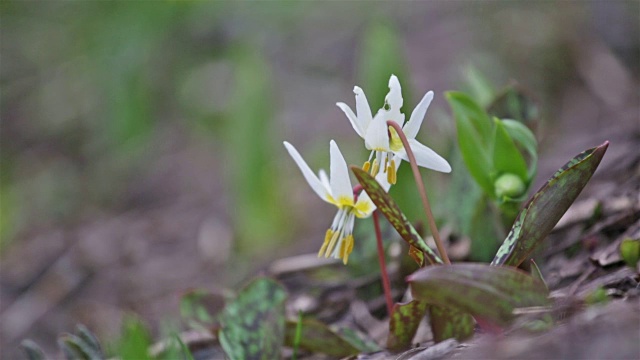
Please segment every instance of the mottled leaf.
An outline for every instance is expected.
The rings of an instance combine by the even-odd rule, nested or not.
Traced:
[[[443,262],[426,243],[417,231],[411,224],[395,202],[391,197],[370,174],[358,167],[352,166],[351,168],[360,183],[378,209],[387,219],[405,241],[410,245],[422,251],[424,255],[431,265]]]
[[[230,359],[274,359],[279,358],[285,334],[284,304],[287,296],[282,286],[274,280],[267,278],[258,278],[241,290],[235,300],[226,306],[220,320],[222,327],[218,334],[221,345]]]
[[[585,151],[575,157],[556,172],[526,204],[514,223],[510,232],[492,261],[492,265],[504,265],[517,266],[528,257],[535,248],[551,231],[555,225],[577,197],[594,173],[606,151],[609,143],[606,142],[599,146]]]
[[[513,309],[520,307],[539,306],[548,304],[548,292],[545,287],[540,281],[521,271],[510,267],[500,267],[477,263],[466,263],[428,267],[420,270],[408,277],[414,298],[436,305],[449,307],[498,325],[506,325],[513,319]]]
[[[421,301],[414,300],[404,304],[396,303],[392,310],[389,322],[389,334],[387,340],[387,348],[392,351],[400,351],[409,348],[421,321],[426,312],[427,304]]]
[[[426,265],[425,261],[426,261],[424,253],[419,249],[412,245],[409,245],[409,250],[408,255],[417,263],[419,267],[423,267]]]
[[[493,168],[490,150],[491,148],[490,144],[493,137],[493,125],[491,119],[485,111],[467,95],[457,92],[447,92],[446,97],[453,112],[456,124],[458,144],[465,164],[470,173],[486,194],[493,197],[493,186],[491,177],[491,173]]]
[[[430,322],[434,340],[436,342],[440,342],[450,338],[454,338],[460,341],[466,340],[474,334],[474,326],[475,322],[472,316],[453,308],[445,306],[429,306]]]
[[[299,347],[308,351],[315,353],[322,353],[334,357],[343,357],[359,353],[361,351],[348,341],[333,331],[326,325],[314,319],[308,318],[302,320],[302,326]],[[285,345],[293,348],[295,337],[296,329],[298,321],[286,321]]]

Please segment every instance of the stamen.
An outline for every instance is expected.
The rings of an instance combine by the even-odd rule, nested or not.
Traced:
[[[371,165],[370,161],[366,161],[363,166],[362,169],[366,172],[368,172],[370,169]]]
[[[371,175],[375,177],[378,174],[379,170],[379,164],[378,159],[374,159],[373,162],[372,168]]]
[[[392,159],[390,162],[389,166],[387,168],[387,179],[390,184],[395,184],[397,180],[397,177],[395,164],[395,160]]]
[[[330,240],[333,235],[334,232],[330,229],[328,229],[326,233],[325,238],[323,244],[320,249],[318,253],[318,257],[321,257],[323,253],[324,252],[325,252]]]
[[[354,240],[353,235],[349,235],[343,240],[342,245],[342,247],[340,256],[343,260],[343,264],[347,265],[349,256],[353,249],[354,244]]]
[[[325,258],[328,258],[332,251],[335,246],[336,242],[341,235],[341,232],[335,231],[332,235],[330,242],[325,252]]]

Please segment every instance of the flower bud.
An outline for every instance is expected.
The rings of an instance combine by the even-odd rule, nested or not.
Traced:
[[[524,194],[526,187],[524,182],[516,175],[509,173],[505,173],[496,179],[495,183],[494,181],[495,194],[500,200],[506,197],[511,198],[517,198]]]

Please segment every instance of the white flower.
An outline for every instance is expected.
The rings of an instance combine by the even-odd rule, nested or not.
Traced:
[[[407,153],[395,129],[387,125],[387,120],[393,120],[401,126],[419,166],[447,173],[451,171],[451,167],[447,161],[431,149],[419,142],[415,138],[422,123],[428,108],[433,98],[433,91],[428,91],[413,111],[408,122],[404,124],[405,115],[400,112],[403,102],[400,84],[396,76],[392,75],[389,81],[389,92],[385,98],[385,105],[373,117],[366,97],[362,89],[356,86],[354,90],[356,97],[356,107],[357,115],[344,103],[337,103],[338,107],[343,110],[350,121],[354,129],[365,141],[365,147],[372,152],[364,167],[367,172],[371,168],[371,174],[375,176],[381,168],[383,173],[387,173],[388,181],[393,184],[396,176],[395,171],[397,165],[393,163],[393,155],[408,161]]]
[[[300,169],[303,175],[315,193],[324,200],[338,207],[338,211],[333,220],[331,227],[327,230],[323,244],[317,256],[323,255],[327,258],[330,254],[333,258],[342,259],[345,265],[353,248],[354,241],[353,234],[353,229],[355,218],[368,218],[377,207],[363,190],[357,198],[354,194],[349,176],[349,172],[346,162],[335,141],[331,140],[330,145],[330,177],[321,169],[317,177],[295,148],[285,140],[284,144],[289,153]],[[390,184],[382,176],[377,179],[386,191],[390,188]]]

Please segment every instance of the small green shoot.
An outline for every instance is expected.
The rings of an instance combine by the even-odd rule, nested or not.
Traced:
[[[626,238],[621,242],[620,247],[620,254],[626,265],[636,270],[637,270],[640,259],[640,239],[636,239]]]

